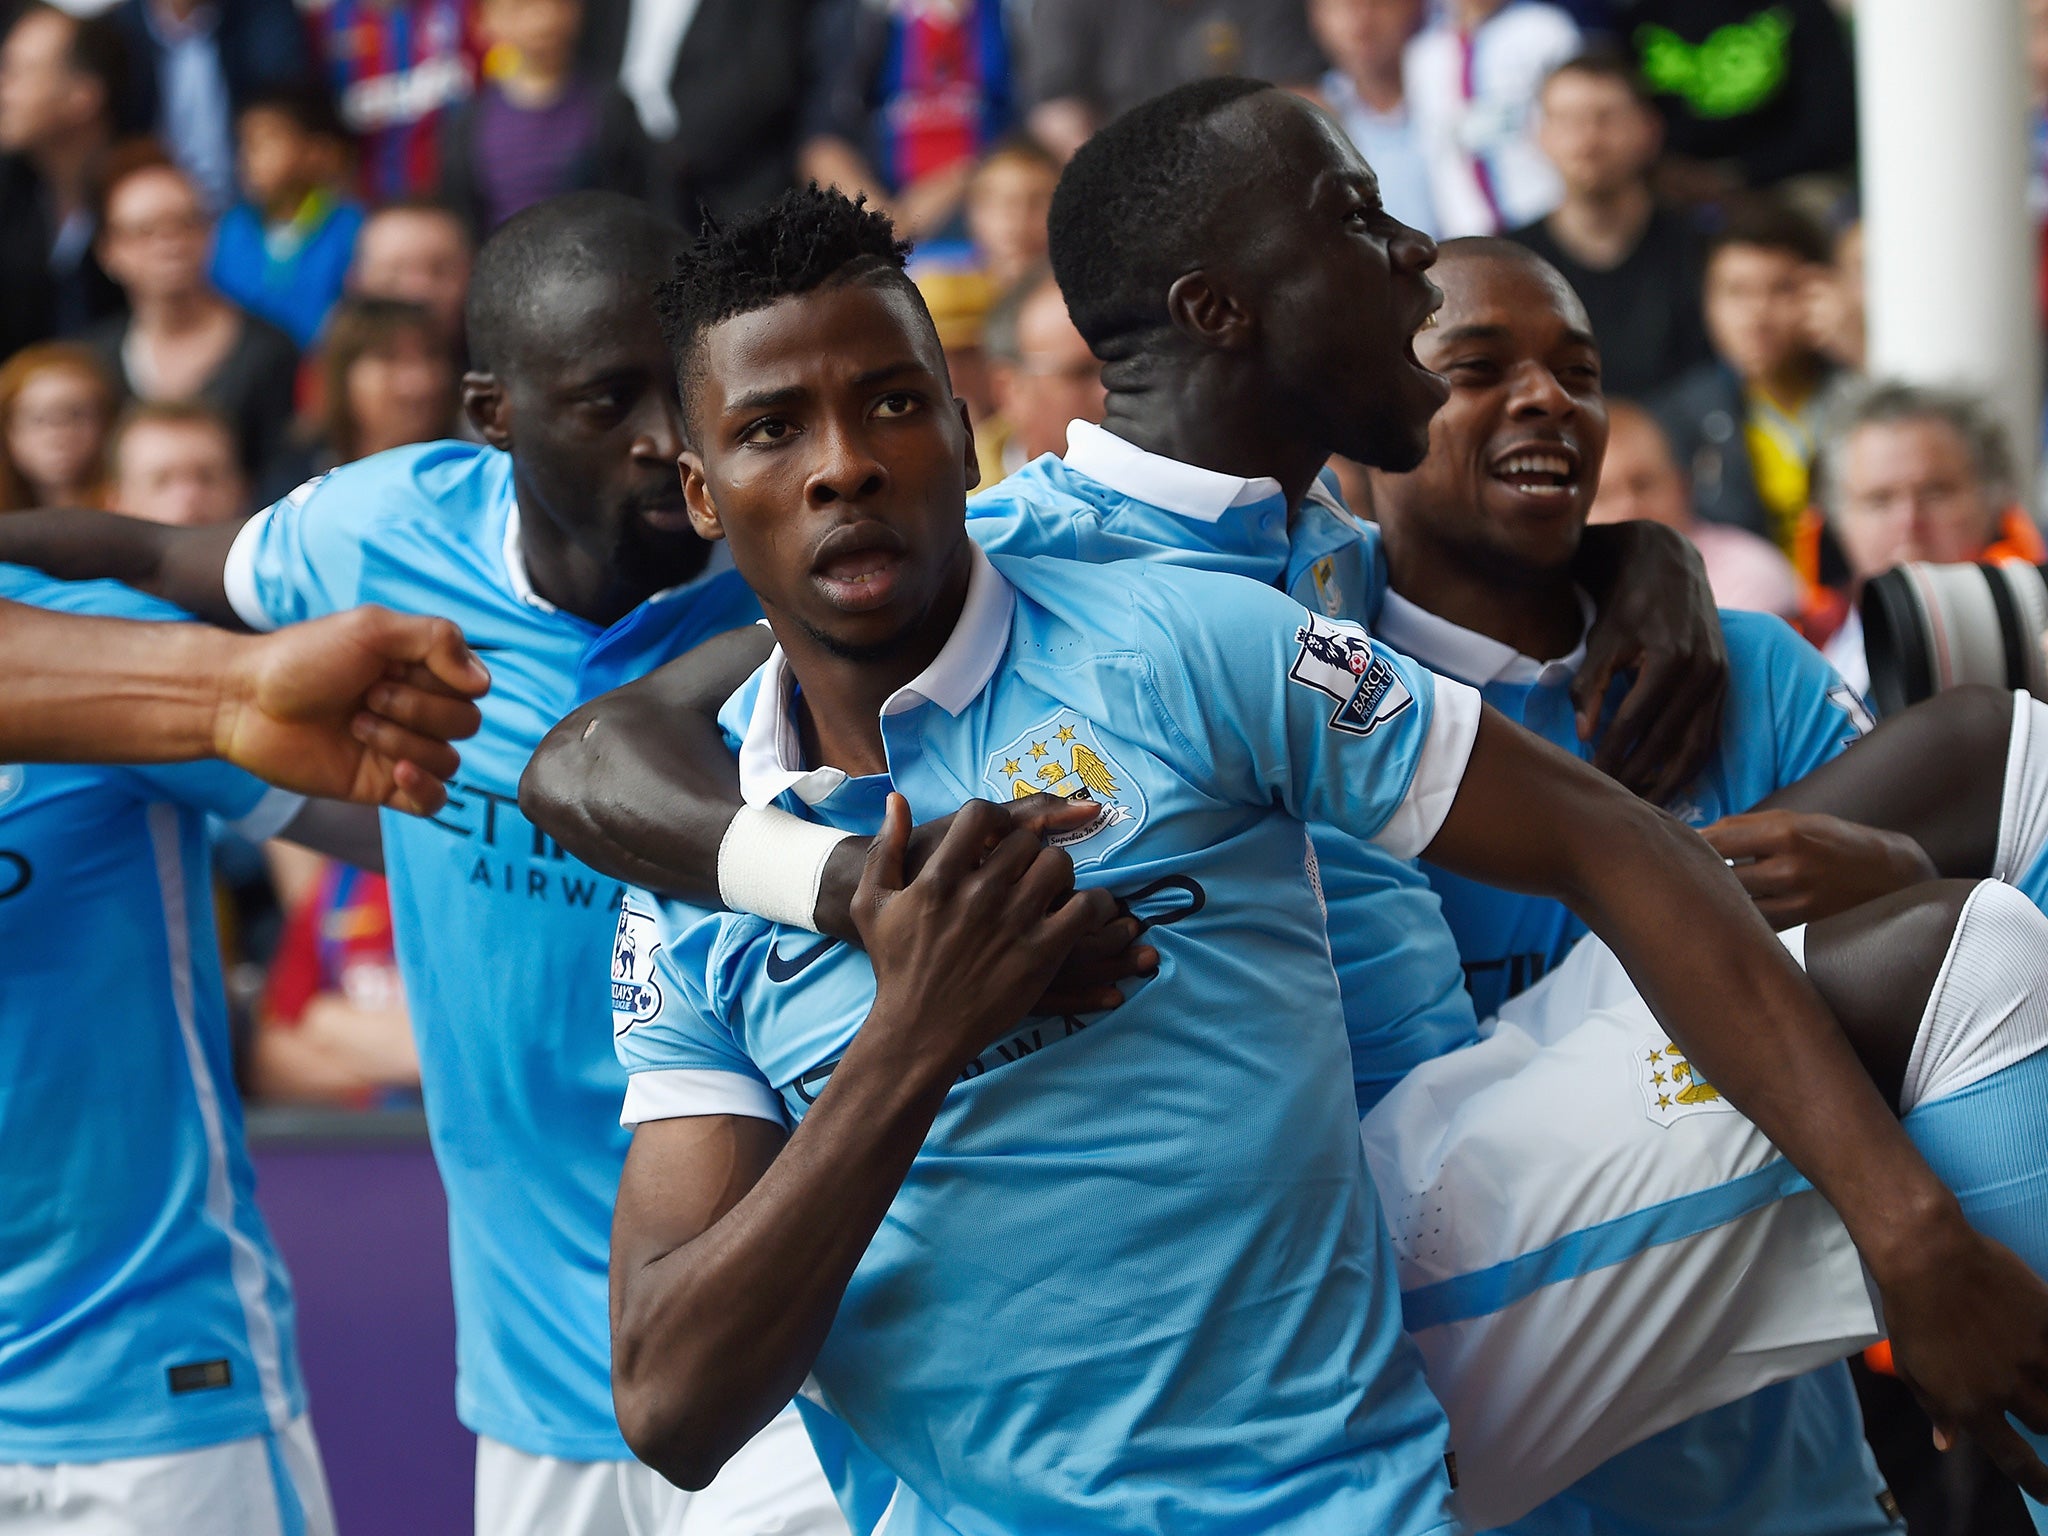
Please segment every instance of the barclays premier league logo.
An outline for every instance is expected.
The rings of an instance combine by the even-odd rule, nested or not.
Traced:
[[[614,946],[611,970],[611,990],[615,1038],[652,1019],[661,1011],[662,995],[654,970],[654,959],[660,948],[655,917],[635,909],[630,902],[622,904]]]
[[[1294,637],[1299,649],[1288,675],[1293,682],[1315,689],[1336,702],[1328,727],[1353,735],[1366,736],[1411,707],[1414,698],[1388,661],[1375,653],[1366,634],[1356,626],[1311,615],[1309,623],[1298,628]]]
[[[17,797],[25,786],[26,771],[24,766],[19,764],[0,764],[0,806],[4,806]]]
[[[1106,750],[1091,724],[1070,712],[1063,712],[1022,734],[988,757],[984,778],[995,799],[1016,799],[1044,791],[1068,798],[1085,797],[1100,806],[1098,815],[1083,827],[1051,835],[1048,844],[1068,849],[1077,869],[1096,863],[1130,839],[1144,819],[1147,802],[1135,781]]]

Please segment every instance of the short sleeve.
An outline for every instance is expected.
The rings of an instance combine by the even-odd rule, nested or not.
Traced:
[[[1475,689],[1435,674],[1374,641],[1357,625],[1321,617],[1263,585],[1228,576],[1131,566],[1143,648],[1154,660],[1163,709],[1192,770],[1209,778],[1225,795],[1246,803],[1279,803],[1304,822],[1325,822],[1403,858],[1416,856],[1433,840],[1454,800],[1476,737],[1481,702]]]
[[[741,1115],[787,1124],[780,1100],[714,1009],[709,988],[710,967],[727,917],[692,912],[688,921],[671,920],[676,908],[663,906],[644,892],[632,891],[622,904],[611,961],[611,998],[616,1052],[629,1077],[620,1123],[629,1127],[654,1120],[710,1115]]]
[[[278,835],[295,818],[306,803],[303,796],[273,787],[241,769],[216,759],[140,766],[125,770],[147,799],[169,801],[219,818],[234,832],[252,842],[261,842]]]
[[[222,573],[226,595],[237,616],[252,629],[268,631],[349,608],[360,602],[363,551],[361,516],[378,491],[370,476],[348,466],[306,482],[246,522],[232,545]]]
[[[1724,624],[1757,630],[1766,655],[1777,757],[1777,788],[1796,782],[1842,753],[1874,728],[1874,720],[1864,701],[1816,649],[1774,616],[1724,614]]]

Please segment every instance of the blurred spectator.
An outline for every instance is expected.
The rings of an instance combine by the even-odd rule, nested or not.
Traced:
[[[649,197],[656,207],[688,228],[696,227],[701,207],[717,217],[745,210],[776,195],[793,182],[807,94],[810,0],[612,0],[590,12],[591,36],[583,56],[605,77],[614,76],[632,101],[650,144]]]
[[[1422,24],[1424,0],[1309,0],[1309,16],[1316,38],[1334,67],[1321,78],[1316,91],[1378,176],[1382,202],[1393,217],[1433,235],[1437,224],[1429,190],[1429,175],[1405,98],[1402,75],[1404,49]]]
[[[141,123],[160,141],[201,190],[211,211],[222,211],[235,199],[235,119],[258,95],[308,78],[312,65],[305,30],[291,0],[124,0],[109,16],[123,28],[129,48],[131,102]]]
[[[101,262],[128,296],[130,315],[101,323],[85,338],[99,353],[125,395],[147,402],[203,400],[217,407],[234,426],[246,474],[260,481],[265,467],[285,447],[292,409],[298,352],[285,332],[224,299],[206,280],[211,223],[192,181],[148,141],[138,141],[111,154],[98,244]]]
[[[1854,71],[1841,16],[1827,0],[1636,0],[1625,19],[1626,35],[1636,62],[1666,118],[1668,155],[1664,173],[1673,192],[1689,200],[1712,200],[1745,186],[1764,187],[1798,175],[1847,170],[1854,160],[1856,144]]]
[[[924,240],[955,222],[979,156],[1008,130],[1013,113],[1011,63],[1001,0],[822,0],[811,20],[815,88],[798,162],[798,177],[869,194],[869,200],[889,212],[906,238]]]
[[[392,448],[447,437],[454,431],[459,382],[455,359],[438,322],[424,307],[398,300],[351,296],[336,307],[319,361],[320,402],[317,436],[258,496],[265,503],[324,470]]]
[[[1710,356],[1701,318],[1702,267],[1700,239],[1687,218],[1656,206],[1648,178],[1661,144],[1661,121],[1629,64],[1619,54],[1585,53],[1557,67],[1541,90],[1537,142],[1558,171],[1563,197],[1549,217],[1511,232],[1509,237],[1538,252],[1561,271],[1581,297],[1600,342],[1603,386],[1610,396],[1646,396]]]
[[[996,293],[987,278],[979,272],[942,269],[921,270],[914,278],[931,314],[944,353],[954,394],[968,404],[972,421],[978,428],[994,411],[985,346],[985,323]]]
[[[1867,389],[1838,414],[1817,480],[1825,515],[1848,562],[1850,600],[1824,652],[1853,687],[1867,692],[1869,677],[1860,618],[1854,600],[1863,582],[1902,563],[2044,558],[2041,537],[2018,503],[2013,459],[2003,428],[1984,404],[1968,394],[1890,382]]]
[[[1649,412],[1627,400],[1609,398],[1610,433],[1597,493],[1587,521],[1597,524],[1639,520],[1659,522],[1685,535],[1699,550],[1718,606],[1771,613],[1791,621],[1799,620],[1805,608],[1805,587],[1788,558],[1760,536],[1736,527],[1699,521],[1692,515],[1686,481],[1662,429]]]
[[[113,510],[169,526],[205,526],[228,522],[248,511],[245,483],[231,425],[216,408],[199,401],[131,405],[117,425],[109,452],[114,476],[110,501]]]
[[[1704,520],[1748,528],[1792,555],[1809,500],[1809,473],[1817,448],[1816,437],[1834,367],[1813,346],[1807,332],[1806,293],[1811,270],[1828,256],[1820,232],[1792,210],[1765,198],[1738,205],[1708,246],[1704,284],[1705,323],[1715,358],[1682,376],[1650,402],[1691,478],[1693,507]]]
[[[1834,238],[1830,265],[1813,270],[1807,287],[1807,332],[1816,348],[1835,363],[1852,372],[1861,373],[1866,365],[1866,329],[1864,291],[1863,231],[1861,221],[1851,221]]]
[[[1049,268],[1041,267],[1005,292],[990,311],[983,334],[994,413],[976,437],[983,485],[992,484],[1043,454],[1064,454],[1068,424],[1076,418],[1099,424],[1105,411],[1101,366],[1070,319],[1066,304]]]
[[[326,863],[307,896],[294,905],[271,968],[249,1061],[249,1085],[255,1097],[276,1102],[323,1103],[362,1107],[411,1098],[419,1083],[418,1060],[394,953],[385,879],[338,863]]]
[[[984,155],[967,182],[965,219],[976,266],[996,288],[1008,288],[1046,261],[1048,245],[1047,220],[1059,168],[1045,149],[1026,135],[1018,134],[1002,141]]]
[[[96,356],[84,347],[66,343],[41,343],[25,348],[0,366],[0,512],[46,507],[100,506],[105,494],[107,436],[114,409],[114,390]]]
[[[601,188],[640,197],[647,187],[647,144],[630,101],[613,85],[578,74],[574,54],[583,19],[583,0],[482,0],[481,29],[486,43],[507,62],[469,102],[449,112],[443,152],[442,197],[467,223],[472,240],[478,242],[513,213],[561,192]]]
[[[29,4],[0,42],[0,358],[47,336],[73,336],[121,307],[121,298],[94,256],[93,179],[114,136],[129,65],[119,29],[106,20],[79,21],[45,4]]]
[[[342,290],[365,213],[344,191],[348,151],[346,131],[324,89],[308,85],[257,94],[238,118],[238,162],[242,198],[221,217],[210,271],[213,283],[226,297],[285,330],[302,349],[311,345]]]
[[[1245,75],[1304,89],[1311,88],[1328,67],[1309,29],[1302,0],[1032,0],[1021,48],[1027,70],[1030,130],[1062,163],[1102,124],[1140,102],[1187,81],[1217,75]]]
[[[1404,60],[1405,95],[1430,175],[1432,205],[1440,235],[1488,235],[1524,225],[1551,211],[1562,193],[1558,175],[1535,142],[1533,121],[1539,88],[1554,68],[1580,51],[1581,34],[1568,12],[1540,0],[1447,0],[1443,13],[1409,43]]]
[[[312,0],[303,10],[321,69],[338,102],[343,121],[358,140],[360,193],[370,205],[435,194],[441,183],[441,146],[446,111],[473,93],[482,54],[475,31],[474,0]]]
[[[359,233],[347,290],[361,296],[398,299],[424,306],[442,327],[453,345],[461,345],[463,314],[475,249],[460,218],[443,204],[410,200],[373,211]]]

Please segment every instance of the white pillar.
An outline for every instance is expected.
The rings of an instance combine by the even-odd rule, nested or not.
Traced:
[[[2027,207],[2029,101],[2022,44],[2021,0],[1856,0],[1855,22],[1870,371],[1875,376],[1968,387],[1988,395],[2009,427],[2025,487],[2031,489],[2040,436],[2041,335],[2036,292],[2037,237]]]

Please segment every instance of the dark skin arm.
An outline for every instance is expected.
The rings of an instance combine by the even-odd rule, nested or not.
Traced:
[[[1907,1138],[1847,1039],[1805,976],[1778,945],[1722,860],[1685,826],[1617,787],[1586,764],[1512,726],[1488,708],[1455,803],[1425,858],[1471,878],[1561,900],[1612,948],[1675,1043],[1825,1196],[1839,1213],[1879,1288],[1896,1350],[1941,1430],[1966,1431],[2029,1493],[2048,1488],[2048,1473],[2004,1421],[2009,1410],[2030,1426],[2047,1428],[2048,1290],[2009,1250],[1978,1236]]]
[[[715,638],[650,675],[581,707],[548,733],[521,780],[521,811],[582,861],[615,878],[700,905],[719,905],[715,874],[718,847],[740,802],[735,763],[715,720],[717,711],[769,654],[772,638],[759,626]],[[1585,666],[1574,689],[1582,737],[1590,739],[1614,673],[1634,669],[1636,677],[1604,739],[1595,763],[1633,789],[1661,800],[1693,776],[1715,745],[1728,668],[1718,619],[1698,556],[1681,536],[1654,524],[1627,524],[1587,528],[1576,572],[1599,606]],[[829,863],[814,917],[820,931],[857,943],[849,906],[865,846],[850,839]],[[912,841],[911,868],[932,843],[922,827]],[[1041,815],[1033,800],[1015,806],[1018,815]]]
[[[793,1134],[757,1118],[714,1116],[652,1122],[637,1129],[621,1182],[612,1238],[613,1385],[620,1425],[635,1454],[684,1488],[699,1488],[796,1393],[825,1339],[845,1289],[963,1066],[1025,1014],[1076,940],[1109,919],[1114,902],[1103,890],[1073,893],[1071,859],[1008,824],[996,805],[969,802],[917,877],[905,880],[910,815],[906,802],[892,795],[883,833],[870,844],[855,902],[856,917],[876,972],[876,1001],[826,1086]]]
[[[1864,740],[1798,782],[1767,797],[1751,812],[1722,819],[1702,832],[1718,854],[1738,862],[1735,872],[1768,920],[1781,927],[1824,918],[1927,879],[1989,877],[1995,861],[2013,700],[2004,690],[1970,685],[1948,691],[1885,720]]]
[[[723,704],[767,657],[774,642],[766,628],[754,626],[714,638],[647,676],[584,705],[550,730],[521,777],[521,812],[581,860],[611,877],[706,908],[723,906],[716,879],[718,849],[741,803],[736,762],[715,719]],[[1150,973],[1158,958],[1151,946],[1135,946],[1136,921],[1118,916],[1078,942],[1034,1012],[1049,1014],[1097,1012],[1120,1005],[1119,980]],[[820,931],[858,946],[863,941],[852,906],[871,840],[848,837],[831,855],[813,915]],[[1041,794],[997,808],[1005,826],[1040,835],[1089,820],[1095,807]],[[905,865],[914,876],[949,832],[950,816],[918,826],[911,831]]]
[[[237,629],[243,626],[227,600],[222,578],[226,557],[240,529],[240,523],[194,528],[171,527],[98,510],[64,509],[13,513],[0,523],[0,562],[25,565],[62,580],[112,579],[159,597],[213,623]]]
[[[1654,523],[1630,522],[1586,527],[1573,573],[1595,601],[1596,619],[1588,636],[1586,660],[1572,689],[1580,739],[1594,741],[1609,688],[1616,673],[1634,672],[1634,680],[1599,739],[1594,765],[1652,803],[1664,803],[1697,774],[1715,748],[1728,679],[1728,662],[1715,603],[1698,554],[1682,535]]]

